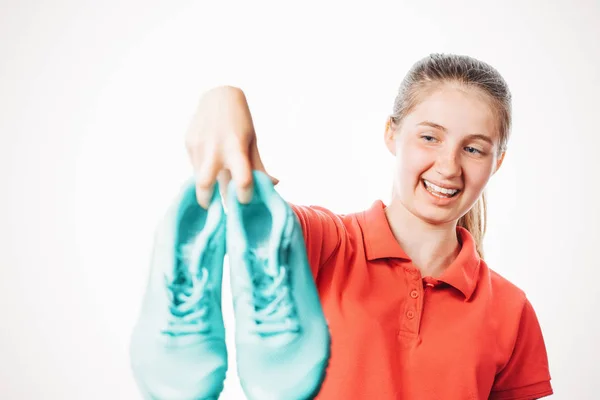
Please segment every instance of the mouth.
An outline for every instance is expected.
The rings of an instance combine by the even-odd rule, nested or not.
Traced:
[[[432,184],[424,179],[421,179],[421,183],[424,189],[432,195],[438,198],[442,199],[446,199],[453,198],[457,196],[461,193],[461,190],[450,190],[441,188]]]

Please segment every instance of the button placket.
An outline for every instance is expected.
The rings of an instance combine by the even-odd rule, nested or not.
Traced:
[[[406,345],[409,345],[418,336],[420,323],[421,303],[422,292],[418,290],[419,283],[421,285],[422,278],[418,270],[415,270],[411,268],[405,268],[406,280],[407,285],[405,297],[405,308],[401,317],[401,327],[398,333],[398,339]]]
[[[421,303],[420,299],[421,295],[420,291],[416,287],[412,287],[409,292],[407,300],[408,304],[408,308],[405,314],[405,318],[409,321],[408,324],[414,334],[418,334],[419,330],[420,321]],[[418,282],[420,279],[418,275],[414,276],[416,282]]]

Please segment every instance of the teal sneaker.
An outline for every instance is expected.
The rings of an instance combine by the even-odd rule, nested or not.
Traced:
[[[199,206],[196,200],[194,180],[189,180],[157,229],[155,236],[149,278],[139,317],[133,331],[130,346],[131,365],[136,382],[145,399],[182,400],[217,399],[223,389],[227,366],[227,352],[225,342],[225,332],[221,310],[221,294],[226,225],[224,212],[217,187],[208,211]]]
[[[293,210],[275,190],[270,178],[262,172],[253,171],[254,183],[254,193],[251,202],[245,205],[238,202],[234,181],[229,184],[227,200],[227,250],[231,272],[230,277],[236,326],[235,334],[237,370],[241,385],[249,400],[293,400],[314,398],[318,392],[325,375],[325,370],[329,359],[330,335],[307,258],[302,229]]]

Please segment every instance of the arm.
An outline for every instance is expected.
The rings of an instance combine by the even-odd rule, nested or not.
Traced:
[[[303,206],[292,204],[288,202],[288,204],[293,210],[297,217],[303,232],[307,255],[313,277],[316,281],[320,268],[324,265],[333,257],[336,255],[342,242],[346,237],[346,231],[342,220],[339,216],[327,209],[319,206]]]
[[[228,86],[222,86],[211,89],[203,95],[186,134],[186,147],[195,172],[198,203],[206,209],[213,194],[214,185],[217,180],[223,200],[227,203],[227,188],[231,179],[235,181],[238,200],[245,205],[250,201],[253,189],[252,170],[259,170],[270,176],[275,186],[279,181],[267,173],[261,159],[257,143],[257,138],[246,97],[241,89]],[[319,269],[339,248],[344,227],[339,217],[324,208],[314,206],[308,207],[291,205],[301,225],[311,268],[315,279]]]

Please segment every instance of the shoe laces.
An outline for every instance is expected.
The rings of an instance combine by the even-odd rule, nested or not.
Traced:
[[[180,247],[176,255],[176,275],[172,278],[165,276],[165,284],[169,300],[170,317],[167,322],[167,326],[162,332],[167,335],[176,336],[195,334],[206,334],[210,332],[210,325],[208,321],[210,305],[209,270],[205,267],[200,267],[210,261],[208,256],[213,253],[209,242],[203,251],[203,245],[196,239]],[[192,266],[189,270],[187,266]]]
[[[292,226],[289,219],[279,247],[279,259],[277,263],[272,263],[266,255],[258,249],[248,249],[247,258],[250,262],[254,285],[254,291],[253,295],[255,310],[252,316],[256,323],[253,332],[265,336],[288,332],[298,332],[300,328],[290,290],[289,268],[288,261],[290,249],[290,239]]]

